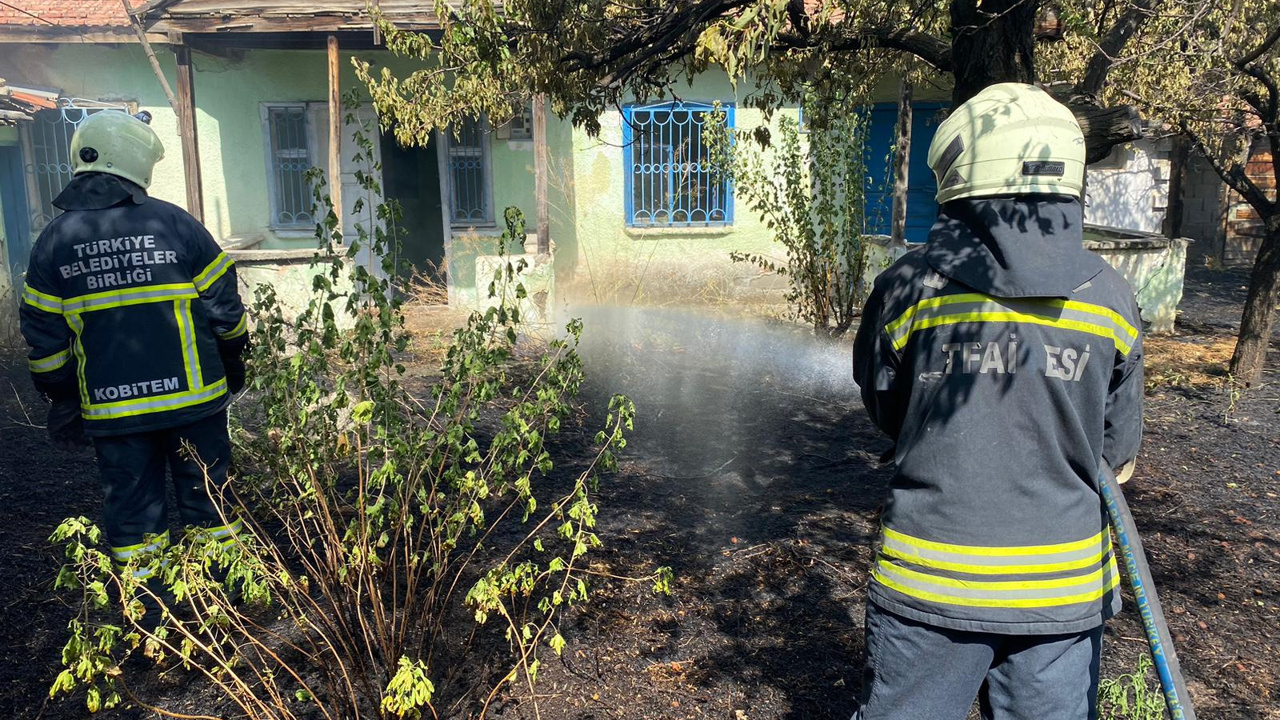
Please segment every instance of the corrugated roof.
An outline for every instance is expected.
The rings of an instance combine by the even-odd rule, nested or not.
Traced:
[[[129,27],[129,20],[120,0],[5,0],[6,5],[0,5],[0,26],[59,26],[71,28],[102,28]]]

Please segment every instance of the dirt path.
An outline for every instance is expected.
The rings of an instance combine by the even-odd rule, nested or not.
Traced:
[[[725,718],[729,720],[845,720],[852,712],[861,661],[865,582],[887,470],[876,461],[888,444],[868,422],[848,380],[848,347],[818,345],[802,333],[775,325],[668,310],[586,311],[587,409],[603,408],[604,392],[628,392],[640,411],[618,474],[602,483],[598,568],[622,575],[669,564],[677,574],[673,597],[655,597],[643,586],[604,581],[595,587],[595,602],[570,618],[566,657],[545,663],[539,686],[542,720],[602,720],[606,718]],[[1234,401],[1206,367],[1180,360],[1148,399],[1147,434],[1137,476],[1128,490],[1203,718],[1280,718],[1275,660],[1280,656],[1280,498],[1280,377]],[[97,516],[98,493],[92,455],[62,455],[46,443],[41,430],[28,426],[22,408],[36,406],[19,357],[0,363],[0,501],[4,509],[0,635],[10,654],[0,665],[0,715],[55,720],[83,717],[77,702],[44,703],[70,612],[50,590],[59,559],[44,539],[63,516]],[[1222,343],[1238,317],[1241,276],[1195,272],[1190,277],[1178,353]],[[1104,675],[1130,670],[1144,646],[1131,604],[1108,628]],[[504,718],[534,718],[530,702],[515,698],[497,711]],[[594,426],[591,419],[563,440],[564,448],[581,451]],[[147,717],[127,710],[107,717]]]

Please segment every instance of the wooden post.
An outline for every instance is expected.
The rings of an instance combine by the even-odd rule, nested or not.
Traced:
[[[203,205],[202,182],[197,130],[194,79],[194,75],[189,46],[181,45],[175,48],[177,63],[177,100],[178,122],[181,139],[186,191],[187,209],[198,221],[203,222]]]
[[[330,199],[338,221],[337,227],[340,232],[343,227],[342,220],[344,213],[341,194],[342,186],[341,147],[343,122],[340,90],[338,41],[335,35],[329,35],[327,40],[328,60],[328,75],[329,95],[328,100],[329,132],[328,173]]]
[[[538,256],[550,255],[549,216],[547,191],[548,179],[548,157],[546,99],[545,95],[537,94],[532,99],[532,112],[534,143],[535,185],[535,199],[537,219]]]
[[[898,108],[897,135],[895,145],[895,160],[891,236],[892,244],[902,247],[906,242],[906,227],[909,180],[909,171],[913,115],[912,106],[913,89],[911,83],[905,78],[901,81]]]

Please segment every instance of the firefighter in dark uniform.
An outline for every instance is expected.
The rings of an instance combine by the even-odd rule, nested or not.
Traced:
[[[867,659],[857,720],[964,720],[977,697],[985,719],[1083,720],[1095,718],[1102,625],[1121,608],[1119,576],[1099,487],[1100,467],[1120,468],[1136,457],[1140,442],[1143,386],[1139,312],[1129,283],[1082,244],[1084,152],[1083,136],[1071,112],[1035,86],[1000,83],[960,106],[939,126],[928,157],[938,182],[939,215],[925,245],[901,258],[877,278],[854,343],[854,373],[870,416],[895,442],[896,469],[883,515],[879,550],[873,564],[866,618]]]
[[[226,412],[231,396],[244,386],[242,354],[247,342],[245,309],[239,296],[234,264],[197,220],[182,209],[146,195],[154,166],[164,156],[161,141],[145,121],[120,111],[103,111],[89,117],[72,136],[74,177],[53,203],[65,211],[44,229],[32,250],[21,309],[21,330],[30,348],[29,365],[35,385],[51,402],[49,431],[55,440],[73,445],[91,439],[96,451],[104,494],[104,527],[113,555],[120,563],[168,544],[165,472],[168,465],[182,523],[207,530],[224,542],[230,542],[239,524],[225,522],[212,500],[205,479],[215,488],[225,482],[231,452]]]

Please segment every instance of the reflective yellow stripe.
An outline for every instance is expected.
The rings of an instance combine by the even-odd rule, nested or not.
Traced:
[[[82,340],[82,335],[84,327],[82,318],[76,314],[68,314],[65,319],[73,331],[75,338],[73,345],[73,350],[78,359],[77,366],[77,372],[82,408],[87,407],[90,402],[90,397],[85,376],[85,369],[87,361]]]
[[[1111,339],[1122,354],[1127,355],[1139,336],[1139,332],[1118,313],[1106,307],[1089,303],[1058,299],[1002,299],[979,293],[963,293],[925,299],[913,305],[884,327],[894,350],[902,350],[915,330],[965,322],[1018,322],[1048,326],[1083,332]],[[916,319],[925,312],[960,304],[989,304],[997,308],[936,314],[932,317]],[[1085,315],[1089,319],[1056,317],[1047,313],[1053,311],[1068,311]]]
[[[967,573],[992,575],[1022,573],[1053,573],[1093,566],[1100,562],[1105,555],[1111,551],[1109,540],[1104,547],[1094,554],[1084,558],[1054,563],[1044,563],[1020,565],[978,565],[927,558],[903,552],[890,547],[883,547],[880,552],[884,555],[923,567]]]
[[[36,290],[29,285],[24,285],[23,297],[23,301],[27,304],[45,311],[60,314],[63,312],[63,302],[61,298]]]
[[[912,331],[965,322],[1011,322],[1026,323],[1074,330],[1110,339],[1114,341],[1121,354],[1128,355],[1132,347],[1119,338],[1113,329],[1078,321],[1034,315],[1016,312],[979,312],[977,313],[964,313],[922,320],[912,324]],[[895,349],[900,350],[909,338],[909,334],[899,343],[895,343]]]
[[[1066,543],[1032,546],[973,546],[936,542],[913,537],[887,527],[882,528],[884,535],[905,544],[929,550],[984,556],[1021,556],[1053,554],[1083,550],[1103,542],[1104,531],[1086,539]]]
[[[150,541],[146,541],[128,546],[111,547],[111,552],[114,558],[118,560],[125,560],[142,551],[156,550],[164,547],[169,544],[169,534],[167,530]]]
[[[89,420],[105,420],[180,409],[211,401],[226,393],[226,382],[224,378],[201,389],[194,391],[187,391],[165,395],[136,398],[104,404],[91,404],[86,407],[84,417]]]
[[[227,256],[225,252],[220,252],[218,256],[199,274],[194,278],[193,282],[197,290],[202,293],[205,291],[234,265],[233,261]]]
[[[70,346],[68,348],[43,358],[33,360],[29,360],[29,368],[32,373],[47,373],[62,368],[69,360],[71,355]]]
[[[242,313],[239,321],[235,327],[230,331],[228,333],[219,335],[219,337],[225,340],[233,339],[247,333],[247,313]]]
[[[189,300],[179,300],[174,303],[174,312],[180,337],[183,360],[187,378],[188,390],[197,390],[204,386],[199,361],[194,328],[194,321],[191,314],[191,304]]]
[[[196,391],[187,391],[165,395],[153,396],[101,404],[92,404],[87,406],[84,412],[84,417],[89,420],[101,420],[118,418],[185,408],[213,400],[227,393],[225,378]]]
[[[75,313],[113,308],[132,305],[197,298],[198,294],[191,283],[176,283],[161,285],[142,286],[125,289],[108,291],[69,298],[63,302],[63,308],[66,313]]]
[[[878,565],[873,571],[873,578],[879,583],[905,595],[936,603],[973,607],[1004,608],[1012,609],[1054,607],[1097,601],[1113,590],[1119,582],[1119,573],[1113,556],[1108,564],[1104,582],[1097,589],[1075,594],[1051,597],[1012,598],[982,597],[965,597],[947,593],[927,590],[907,584],[886,576]],[[929,578],[935,584],[939,578]]]

